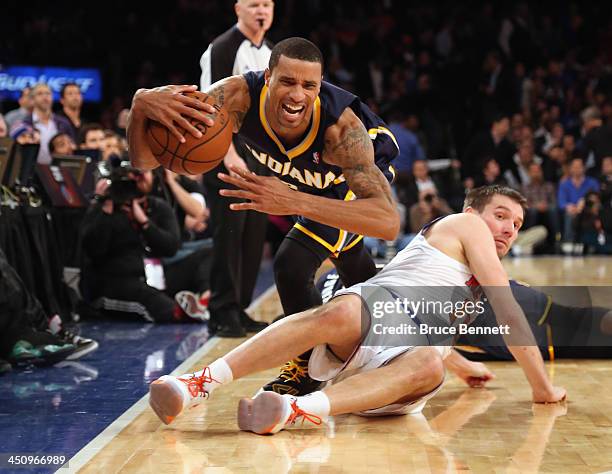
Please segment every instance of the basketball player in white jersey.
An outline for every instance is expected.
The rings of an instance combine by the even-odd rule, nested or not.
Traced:
[[[378,319],[376,303],[390,301],[404,291],[408,294],[417,287],[429,292],[433,287],[474,289],[474,283],[479,284],[489,300],[500,325],[508,325],[513,333],[504,337],[509,349],[521,366],[532,389],[532,400],[537,403],[552,403],[564,400],[567,392],[562,388],[553,386],[546,373],[541,355],[521,309],[512,296],[507,276],[499,260],[509,251],[523,222],[525,199],[517,192],[509,188],[495,185],[475,189],[466,196],[463,213],[446,217],[424,228],[417,237],[374,277],[365,282],[343,290],[329,302],[319,307],[290,316],[272,325],[199,372],[175,377],[165,375],[150,385],[150,404],[161,420],[168,425],[194,399],[208,397],[218,387],[255,372],[276,367],[309,349],[314,348],[309,364],[309,373],[314,378],[331,382],[321,391],[298,397],[262,391],[252,399],[241,399],[238,411],[238,424],[241,429],[261,434],[274,433],[296,422],[320,424],[329,416],[350,413],[365,415],[404,414],[418,412],[443,384],[445,366],[468,380],[461,357],[449,347],[429,346],[423,336],[403,335],[402,344],[397,344],[397,336],[380,335],[377,340],[371,329]],[[367,335],[362,330],[362,316],[366,319]],[[449,315],[447,323],[452,327],[454,316]]]

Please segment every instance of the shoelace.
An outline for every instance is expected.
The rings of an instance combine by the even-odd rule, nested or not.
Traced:
[[[60,333],[61,336],[65,339],[70,341],[74,341],[77,336],[78,338],[78,334],[68,329],[63,329]]]
[[[187,379],[179,378],[182,382],[186,384],[189,391],[192,397],[197,397],[202,396],[207,399],[208,395],[208,391],[204,387],[205,383],[219,382],[212,378],[209,367],[206,367],[203,372],[201,376],[198,377],[193,374]]]
[[[308,372],[306,367],[302,366],[298,363],[303,362],[299,357],[294,360],[292,360],[284,364],[283,368],[281,370],[280,378],[286,381],[298,381],[302,378],[306,376]]]
[[[293,400],[291,403],[292,413],[287,420],[287,424],[295,424],[296,420],[301,417],[302,419],[302,425],[307,421],[317,426],[322,425],[322,418],[316,415],[308,413],[303,410],[297,406],[297,401]]]

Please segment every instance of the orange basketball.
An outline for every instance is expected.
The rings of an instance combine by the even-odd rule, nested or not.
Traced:
[[[205,173],[216,167],[222,160],[227,152],[232,139],[233,126],[229,115],[226,109],[216,104],[215,99],[200,91],[193,91],[184,94],[215,106],[216,112],[210,115],[214,121],[214,125],[210,127],[195,119],[189,120],[203,135],[198,139],[180,127],[179,129],[187,141],[182,143],[163,125],[154,121],[150,121],[147,133],[147,140],[150,148],[155,157],[162,166],[179,174],[198,174]]]

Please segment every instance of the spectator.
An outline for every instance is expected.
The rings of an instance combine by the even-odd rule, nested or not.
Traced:
[[[75,141],[78,136],[82,125],[81,110],[83,102],[83,99],[80,88],[75,82],[68,82],[63,85],[60,92],[60,102],[62,106],[62,110],[57,114],[64,117],[70,123],[72,130],[72,136]]]
[[[103,151],[104,147],[105,135],[103,127],[100,124],[94,123],[83,125],[80,131],[78,145],[80,149],[90,149]]]
[[[553,146],[548,152],[547,159],[543,161],[544,180],[554,183],[558,183],[567,176],[567,155],[565,149],[561,146]]]
[[[164,271],[177,288],[186,289],[200,295],[204,294],[209,288],[209,277],[212,259],[212,240],[203,238],[199,238],[205,229],[209,214],[204,196],[204,190],[198,182],[187,176],[180,176],[166,169],[160,169],[156,174],[152,194],[164,199],[173,209],[179,226],[181,237],[181,246],[174,256],[163,258]]]
[[[38,130],[22,122],[17,124],[11,129],[10,134],[11,138],[21,145],[32,144],[40,144],[40,134]]]
[[[560,183],[558,191],[558,198],[559,208],[563,213],[563,239],[567,242],[573,242],[575,234],[574,231],[575,218],[582,210],[584,206],[584,198],[587,192],[592,191],[599,192],[599,183],[594,179],[585,175],[585,168],[582,159],[578,158],[573,158],[569,165],[569,176]]]
[[[481,175],[477,177],[474,181],[474,187],[479,187],[485,185],[491,185],[495,184],[502,185],[508,185],[508,184],[505,178],[501,176],[501,170],[499,164],[495,158],[489,158],[485,160]]]
[[[595,163],[595,169],[601,169],[601,163],[604,157],[608,156],[612,156],[612,120],[608,119],[604,124],[601,119],[587,114],[587,121],[584,128],[588,130],[583,138],[582,147],[583,156],[588,156],[592,153]]]
[[[49,154],[54,155],[58,154],[61,155],[73,155],[76,149],[76,146],[70,135],[66,133],[59,133],[54,135],[49,142]]]
[[[419,200],[409,209],[410,217],[411,234],[416,234],[422,229],[424,225],[436,219],[454,213],[445,200],[439,197],[437,191],[434,189],[427,189],[419,193]]]
[[[563,136],[562,141],[562,146],[566,154],[566,156],[571,158],[575,157],[576,146],[575,139],[573,135],[572,135],[567,134]]]
[[[554,146],[564,146],[564,129],[562,123],[555,123],[552,128],[551,132],[545,135],[545,141],[540,151],[543,153],[547,153]]]
[[[110,130],[104,130],[104,137],[102,145],[102,160],[107,161],[110,156],[114,155],[118,157],[122,157],[125,153],[126,149],[123,145],[121,138],[118,134]],[[99,134],[95,131],[94,137]]]
[[[602,159],[601,175],[599,180],[601,195],[602,204],[604,209],[609,209],[612,213],[612,156],[607,156]]]
[[[49,317],[44,311],[41,304],[30,292],[15,269],[10,265],[3,250],[0,248],[0,358],[7,359],[14,364],[23,365],[48,365],[67,358],[72,359],[77,359],[97,349],[98,345],[96,341],[75,335],[62,326],[61,319],[57,316]]]
[[[410,113],[405,115],[397,114],[395,120],[391,120],[389,124],[389,128],[397,140],[400,152],[393,164],[397,173],[410,173],[412,169],[413,163],[417,160],[423,160],[426,158],[422,147],[416,134],[419,127],[418,117],[414,114]]]
[[[419,201],[420,194],[425,191],[431,191],[437,194],[439,189],[442,189],[429,174],[429,168],[426,160],[417,160],[413,163],[411,175],[402,174],[398,176],[395,186],[399,202],[409,209]]]
[[[8,128],[4,117],[1,113],[0,115],[0,138],[8,136]]]
[[[510,186],[518,190],[522,186],[529,184],[530,178],[529,167],[533,162],[541,166],[543,159],[536,155],[535,156],[533,142],[529,141],[523,141],[519,146],[518,152],[513,157],[513,166],[504,173],[504,177]]]
[[[65,118],[57,115],[52,112],[53,99],[51,89],[47,84],[39,83],[32,88],[33,104],[33,109],[32,114],[28,115],[24,121],[28,125],[38,130],[40,134],[40,147],[37,159],[37,163],[48,164],[52,161],[48,145],[51,138],[60,132],[69,134],[74,139],[71,126]]]
[[[83,251],[86,258],[82,272],[82,292],[87,301],[98,304],[108,311],[119,311],[121,315],[135,314],[151,322],[164,322],[203,321],[208,316],[195,304],[179,305],[174,298],[183,288],[173,288],[173,280],[164,280],[159,258],[173,256],[179,247],[180,237],[178,226],[172,208],[163,200],[149,195],[153,184],[152,172],[141,172],[134,170],[126,171],[121,176],[115,175],[115,182],[109,186],[109,182],[105,179],[98,182],[96,189],[97,196],[87,212],[81,227]]]
[[[8,112],[5,117],[6,124],[9,130],[16,124],[23,121],[31,114],[33,110],[33,106],[32,89],[29,87],[25,87],[21,92],[21,94],[18,100],[19,108]]]
[[[512,162],[512,158],[515,152],[515,148],[506,137],[509,131],[509,120],[507,116],[502,114],[496,114],[492,120],[489,130],[478,134],[472,139],[467,148],[462,160],[463,169],[466,176],[476,176],[478,173],[478,165],[488,158],[493,157],[497,160],[503,172],[510,167]]]
[[[584,198],[584,204],[580,213],[576,219],[577,241],[585,245],[585,251],[592,249],[595,253],[604,254],[612,254],[612,229],[608,226],[604,226],[604,220],[602,204],[600,195],[594,191],[589,191]]]
[[[526,230],[537,225],[542,225],[546,227],[548,237],[549,251],[554,251],[554,241],[559,230],[559,223],[556,205],[556,199],[555,186],[550,182],[544,181],[544,177],[541,165],[533,161],[529,166],[528,170],[530,179],[528,183],[522,185],[521,190],[522,194],[526,197],[528,208],[525,214],[525,220],[522,228]]]
[[[481,79],[480,90],[483,103],[481,108],[483,116],[490,115],[496,110],[501,110],[505,113],[511,113],[517,105],[511,103],[513,98],[511,78],[503,63],[499,54],[497,51],[489,51],[484,60],[482,68],[483,72]]]

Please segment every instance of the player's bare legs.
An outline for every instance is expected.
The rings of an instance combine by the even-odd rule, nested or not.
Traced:
[[[270,368],[278,367],[288,360],[320,344],[326,343],[338,358],[346,360],[361,340],[361,299],[355,295],[343,295],[322,306],[287,317],[270,326],[228,353],[223,358],[230,367],[235,379]]]
[[[407,403],[418,399],[431,392],[442,383],[444,376],[444,367],[442,358],[437,350],[433,347],[418,347],[409,352],[402,354],[387,365],[367,372],[354,375],[328,387],[323,390],[330,402],[330,415],[335,415],[358,412],[397,403]]]
[[[283,395],[269,391],[262,392],[252,399],[246,397],[240,401],[238,412],[238,424],[240,429],[262,434],[275,433],[292,424],[320,424],[330,415],[360,412],[398,403],[407,403],[415,401],[432,392],[442,383],[444,376],[444,366],[440,353],[433,347],[420,347],[398,357],[386,366],[351,376],[323,390],[305,396],[295,397],[287,394]]]
[[[326,343],[338,357],[346,360],[361,341],[361,299],[355,295],[343,295],[320,307],[302,312],[279,321],[239,346],[201,371],[176,377],[164,375],[150,385],[150,404],[161,420],[168,425],[194,398],[207,398],[211,392],[219,386],[258,371],[276,367],[317,345]]]

